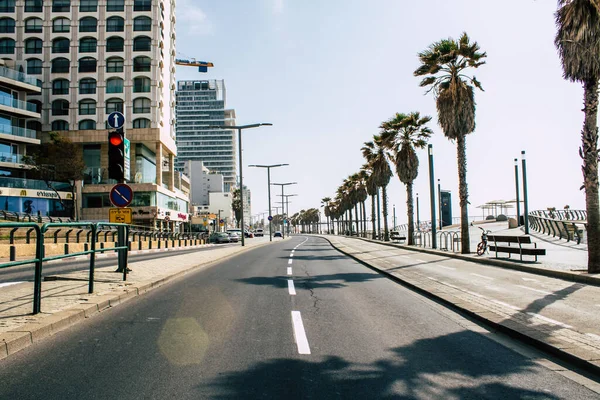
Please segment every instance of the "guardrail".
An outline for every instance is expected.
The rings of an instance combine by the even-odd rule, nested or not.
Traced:
[[[46,223],[41,226],[32,222],[19,222],[17,223],[0,223],[0,228],[11,228],[10,236],[13,243],[16,230],[22,228],[27,228],[27,242],[31,240],[31,233],[36,232],[36,245],[34,258],[16,261],[11,256],[11,261],[6,263],[0,263],[0,269],[29,264],[35,264],[33,306],[33,314],[41,313],[41,295],[43,263],[47,261],[90,254],[88,293],[93,293],[94,285],[95,254],[114,250],[118,252],[118,271],[123,273],[123,280],[127,280],[127,255],[129,247],[128,237],[129,227],[124,224],[102,223]],[[63,228],[71,228],[68,232],[72,232],[75,228],[88,228],[90,233],[86,236],[91,240],[84,251],[53,256],[45,257],[46,234],[52,231],[53,241],[57,243],[57,234]],[[96,249],[99,231],[107,229],[116,231],[118,238],[117,244],[111,247]]]
[[[530,228],[534,230],[554,237],[558,236],[561,239],[566,238],[567,242],[575,239],[579,245],[583,241],[585,226],[586,222],[569,219],[557,219],[536,215],[530,213],[528,220],[530,225]]]
[[[457,252],[461,252],[461,240],[460,231],[440,231],[436,233],[438,249],[448,251]],[[432,248],[432,231],[415,231],[413,234],[413,242],[415,246]]]

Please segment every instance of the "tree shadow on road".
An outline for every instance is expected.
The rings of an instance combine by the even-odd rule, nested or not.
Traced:
[[[561,387],[560,378],[550,381],[554,374],[536,365],[529,360],[472,331],[462,331],[433,338],[418,340],[407,346],[390,349],[388,356],[366,363],[353,363],[338,356],[323,356],[317,361],[299,358],[274,359],[254,364],[248,370],[227,372],[221,375],[205,386],[198,386],[198,390],[214,399],[384,399],[395,398],[418,399],[481,399],[557,399],[561,397],[548,393],[557,391],[566,394],[568,389]],[[547,375],[538,379],[538,389],[533,378],[533,372],[540,372]],[[571,393],[576,397],[579,393]]]
[[[295,277],[294,281],[299,285],[308,285],[310,289],[331,288],[339,288],[346,287],[350,283],[366,282],[376,279],[382,279],[382,276],[374,273],[342,273],[338,274]],[[290,277],[253,277],[249,278],[237,279],[238,283],[239,282],[255,285],[271,286],[275,288],[287,288],[288,284],[287,282]]]

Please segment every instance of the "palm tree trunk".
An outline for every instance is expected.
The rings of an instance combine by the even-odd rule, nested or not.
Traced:
[[[357,236],[360,236],[360,219],[358,209],[358,204],[357,202],[354,206],[355,212],[355,219],[357,230],[356,228],[357,234]]]
[[[580,152],[584,161],[583,170],[586,200],[587,222],[588,268],[588,273],[596,273],[600,272],[600,225],[598,167],[598,129],[597,125],[598,109],[598,81],[594,79],[584,82],[584,109],[585,115],[583,132],[582,133],[582,148]]]
[[[364,201],[361,203],[362,209],[363,227],[363,237],[366,238],[367,236],[367,225],[366,218],[367,220],[366,211],[366,201]]]
[[[408,222],[407,243],[409,246],[414,244],[414,221],[413,198],[413,182],[411,182],[406,184],[407,196],[407,212]]]
[[[350,207],[348,211],[349,213],[349,235],[352,236],[353,228],[353,222],[352,207]]]
[[[379,186],[377,189],[377,239],[381,239],[381,210],[380,203]]]
[[[376,238],[376,226],[375,199],[375,195],[372,195],[371,198],[371,209],[372,229],[372,239],[375,240]]]
[[[459,195],[461,214],[461,254],[470,254],[470,241],[468,215],[468,193],[466,175],[467,164],[466,157],[466,139],[465,135],[458,135],[457,140],[457,155],[459,178]],[[432,224],[436,222],[433,220]]]
[[[387,195],[386,186],[382,186],[382,194],[383,210],[384,232],[384,241],[389,241],[389,234],[387,216],[388,218],[388,212]]]

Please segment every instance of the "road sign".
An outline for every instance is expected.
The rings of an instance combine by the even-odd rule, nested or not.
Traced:
[[[132,224],[132,208],[109,208],[109,222],[114,223],[119,223]]]
[[[271,221],[272,221],[273,217],[272,216],[268,216],[268,220]]]
[[[111,189],[109,197],[112,204],[116,207],[126,207],[130,204],[133,199],[133,190],[129,185],[120,183],[121,184],[117,184]]]
[[[120,128],[124,125],[125,119],[124,115],[121,112],[115,111],[110,114],[109,114],[107,122],[108,122],[109,127],[116,129]]]
[[[129,140],[125,138],[124,141],[124,179],[128,181],[130,180],[130,142]]]

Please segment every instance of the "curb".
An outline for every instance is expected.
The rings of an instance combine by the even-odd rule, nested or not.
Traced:
[[[527,327],[511,321],[505,321],[507,325],[491,320],[464,306],[459,305],[439,295],[433,293],[404,279],[372,265],[365,261],[341,249],[335,245],[326,237],[320,236],[329,242],[332,247],[341,253],[367,267],[372,270],[385,276],[391,280],[449,308],[466,315],[496,330],[555,356],[585,370],[596,374],[600,374],[600,363],[595,364],[539,339],[533,337],[520,331],[518,327],[523,327],[523,330],[527,330]],[[439,252],[424,251],[427,253],[438,254]],[[471,261],[467,256],[464,260]],[[405,249],[406,245],[398,248]]]
[[[75,324],[134,298],[149,292],[169,282],[197,269],[209,267],[217,263],[222,262],[247,252],[274,243],[267,242],[251,247],[245,247],[235,253],[226,255],[222,257],[199,264],[165,277],[156,280],[143,282],[126,287],[123,292],[113,294],[109,293],[92,298],[88,303],[77,304],[48,316],[41,314],[32,317],[40,321],[32,322],[12,330],[0,333],[0,360],[4,359],[13,354],[31,345],[57,333]]]
[[[540,268],[506,260],[477,257],[470,255],[466,255],[438,250],[421,248],[405,245],[397,244],[389,242],[381,242],[365,238],[347,237],[343,237],[347,239],[356,239],[368,242],[406,250],[458,259],[502,268],[516,270],[564,280],[572,282],[583,283],[596,286],[600,286],[600,274],[596,275],[583,275],[571,272],[548,269]],[[328,240],[326,236],[322,235],[316,235],[324,238]]]

